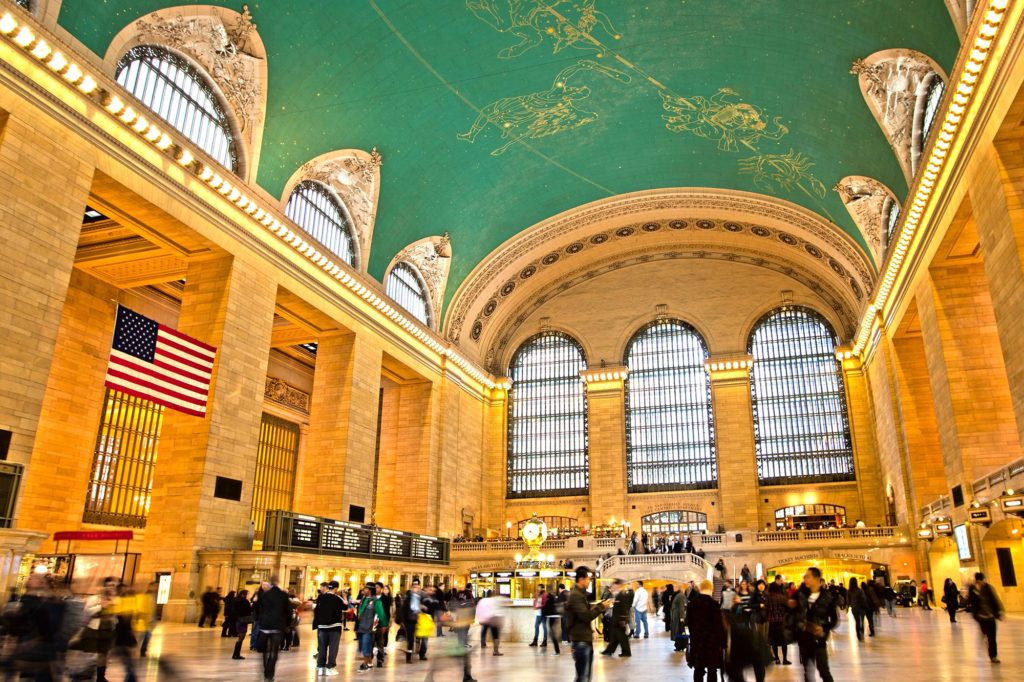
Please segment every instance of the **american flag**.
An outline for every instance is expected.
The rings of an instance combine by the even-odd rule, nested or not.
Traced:
[[[118,307],[112,348],[108,363],[105,383],[107,387],[195,416],[205,416],[216,349],[208,345],[124,307]]]

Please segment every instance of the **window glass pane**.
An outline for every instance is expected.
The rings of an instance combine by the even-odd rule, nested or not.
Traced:
[[[927,146],[927,142],[931,131],[933,127],[938,110],[941,103],[945,87],[944,83],[938,75],[934,75],[927,91],[922,123],[921,144],[922,152]]]
[[[707,532],[707,517],[705,513],[685,510],[673,510],[642,516],[641,531],[650,534],[666,534],[670,535],[683,534],[701,534]]]
[[[281,510],[291,511],[294,487],[294,479],[299,446],[299,426],[295,424],[264,413],[262,417],[251,512],[251,518],[255,526],[256,540],[262,540],[267,511]]]
[[[516,353],[509,371],[512,384],[509,394],[507,489],[507,497],[531,497],[586,494],[589,486],[587,427],[587,406],[584,383],[579,373],[587,368],[581,347],[574,340],[560,333],[545,332],[527,341]]]
[[[286,216],[353,268],[357,267],[353,239],[352,225],[345,208],[330,190],[319,182],[307,180],[302,182],[293,190],[285,210]]]
[[[787,307],[769,314],[759,322],[752,335],[749,347],[753,360],[751,387],[758,475],[762,485],[808,482],[853,480],[855,476],[845,394],[840,363],[835,356],[835,337],[827,323],[815,313],[804,308]]]
[[[104,402],[103,413],[94,451],[83,522],[127,527],[144,528],[149,507],[153,472],[156,460],[163,412],[163,407],[149,401],[107,388]]]
[[[426,289],[419,274],[408,263],[400,262],[394,266],[389,274],[386,284],[386,294],[415,318],[427,326],[432,326],[427,301]]]
[[[692,327],[679,321],[665,320],[650,325],[639,332],[630,343],[625,360],[628,371],[625,387],[626,403],[626,460],[628,490],[634,492],[715,487],[717,472],[709,375],[704,367],[708,354],[704,341]]]
[[[221,164],[233,171],[237,171],[237,161],[234,141],[226,111],[220,104],[202,75],[185,59],[160,47],[144,45],[129,50],[117,64],[117,82],[140,101]]]
[[[887,217],[887,223],[886,228],[887,238],[886,242],[887,246],[892,243],[893,236],[901,214],[901,208],[899,203],[894,200],[890,200]]]

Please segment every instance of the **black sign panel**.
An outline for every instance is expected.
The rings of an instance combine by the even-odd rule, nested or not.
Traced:
[[[377,528],[369,525],[301,515],[280,511],[267,512],[266,535],[264,542],[264,550],[269,551],[293,550],[345,556],[387,559],[425,563],[448,563],[450,547],[449,540],[389,529]]]

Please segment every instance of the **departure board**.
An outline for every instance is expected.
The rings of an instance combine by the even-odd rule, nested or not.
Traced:
[[[387,559],[434,564],[449,562],[450,540],[368,525],[270,510],[267,514],[266,531],[263,548],[267,551],[296,551],[345,556]]]

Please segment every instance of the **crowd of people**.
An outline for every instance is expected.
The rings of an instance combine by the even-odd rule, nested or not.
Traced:
[[[770,665],[791,665],[797,657],[808,680],[832,681],[827,644],[833,630],[849,618],[858,639],[875,636],[882,613],[895,618],[898,593],[882,580],[826,581],[818,568],[811,566],[797,585],[776,574],[772,581],[752,580],[746,564],[733,580],[720,559],[712,580],[660,588],[646,588],[643,582],[610,581],[596,600],[591,585],[595,575],[586,567],[576,568],[574,585],[540,586],[533,599],[534,633],[530,645],[560,655],[566,643],[573,654],[576,682],[589,682],[593,665],[595,633],[604,636],[603,656],[631,657],[631,641],[649,638],[659,618],[697,681],[744,680],[749,669],[762,682]],[[303,600],[272,576],[252,593],[245,589],[223,595],[209,587],[200,596],[200,627],[219,628],[221,636],[235,639],[231,658],[246,661],[245,650],[258,653],[264,681],[275,680],[280,652],[299,648],[303,627],[313,629],[317,676],[336,676],[339,648],[345,632],[351,631],[359,652],[357,674],[385,667],[391,645],[407,665],[422,663],[428,681],[446,665],[460,668],[464,682],[473,682],[469,628],[480,625],[479,651],[500,657],[507,599],[490,593],[476,596],[468,585],[458,590],[422,585],[414,579],[406,592],[392,596],[389,585],[369,582],[357,590],[344,589],[335,581],[321,583],[316,597]],[[31,573],[22,596],[13,595],[2,613],[3,654],[0,661],[6,679],[105,681],[108,664],[120,667],[125,682],[136,680],[135,659],[145,657],[156,621],[156,582],[137,592],[114,577],[105,579],[92,596],[83,599],[54,584],[46,574]],[[979,572],[964,595],[952,579],[945,580],[940,599],[953,625],[959,612],[968,610],[979,625],[992,662],[998,664],[996,630],[1004,608],[992,587]],[[932,592],[925,582],[913,586],[922,608],[930,608]],[[161,679],[176,679],[172,661],[160,657]]]

